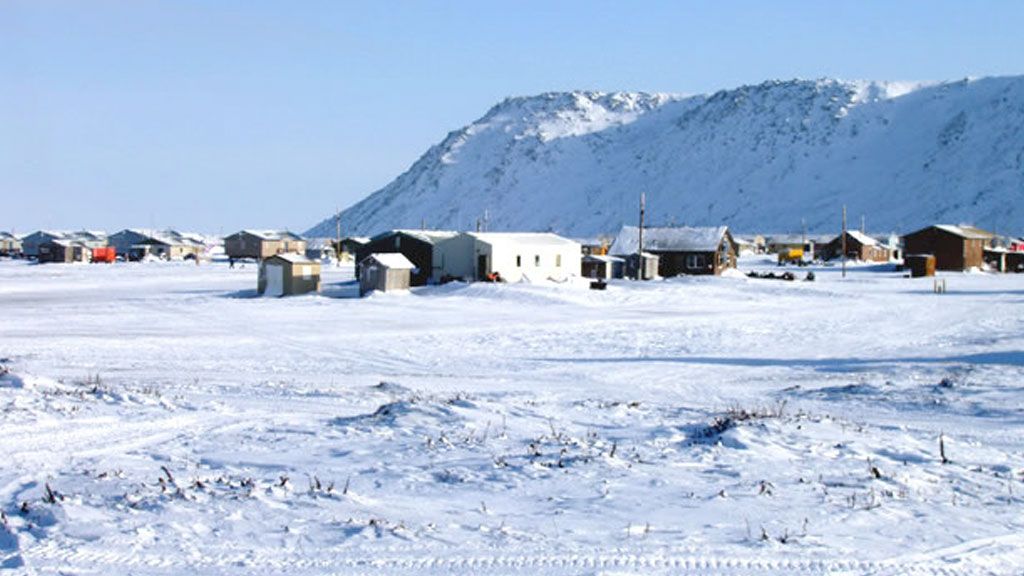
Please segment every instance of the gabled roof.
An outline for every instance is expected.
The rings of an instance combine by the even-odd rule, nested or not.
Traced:
[[[233,236],[244,233],[257,237],[263,240],[289,240],[298,241],[304,239],[300,236],[287,230],[263,230],[245,229],[229,236]]]
[[[375,253],[366,257],[362,262],[371,259],[388,268],[397,269],[412,269],[417,267],[411,262],[401,253]]]
[[[0,238],[10,240],[16,240],[19,238],[18,237],[11,233],[4,231],[0,231]]]
[[[393,235],[401,234],[412,237],[424,242],[432,245],[444,240],[457,236],[460,233],[453,231],[431,230],[401,229],[396,229],[378,234],[366,241],[369,242],[375,241]]]
[[[910,236],[929,229],[934,228],[967,239],[975,239],[986,240],[990,239],[994,236],[990,233],[972,226],[962,225],[954,225],[936,224],[938,225],[929,226],[908,234]]]
[[[579,243],[552,233],[541,233],[525,232],[521,233],[513,232],[468,232],[467,235],[476,239],[481,242],[492,245],[499,244],[512,244],[534,246],[575,246],[579,250]]]
[[[314,264],[316,263],[300,254],[294,253],[280,253],[266,259],[266,260],[275,259],[281,259],[294,264]]]
[[[865,246],[873,246],[878,244],[877,240],[857,230],[848,230],[847,234],[861,244]]]
[[[728,232],[728,226],[716,227],[644,227],[644,250],[655,252],[712,252],[717,250],[723,238]],[[614,254],[633,254],[638,251],[639,233],[638,227],[632,226],[623,226],[608,252]]]

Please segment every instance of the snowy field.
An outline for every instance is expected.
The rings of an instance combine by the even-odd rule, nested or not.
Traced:
[[[355,300],[350,268],[326,268],[325,296],[253,299],[257,269],[189,264],[36,265],[0,261],[0,361],[10,372],[0,380],[0,574],[329,574],[334,573],[723,574],[1022,574],[1024,564],[1024,275],[947,274],[947,294],[932,294],[932,279],[907,279],[884,267],[854,268],[844,281],[836,268],[819,269],[813,284],[729,277],[614,283],[604,292],[566,285],[453,285]],[[766,260],[747,260],[743,269],[773,269]]]

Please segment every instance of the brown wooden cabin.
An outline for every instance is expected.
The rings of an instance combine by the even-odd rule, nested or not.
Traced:
[[[37,261],[41,263],[59,263],[88,262],[91,258],[91,249],[83,244],[78,242],[62,240],[53,240],[39,245],[38,252]]]
[[[890,255],[890,250],[875,239],[859,231],[852,231],[848,230],[845,234],[846,238],[846,258],[848,259],[866,262],[888,262]],[[843,254],[843,234],[840,234],[826,245],[822,251],[822,257],[826,260],[841,258]]]
[[[936,260],[936,269],[948,271],[961,271],[976,267],[981,268],[984,264],[984,248],[993,237],[990,233],[969,226],[933,225],[903,236],[905,254],[933,254]]]
[[[717,275],[726,269],[736,267],[738,247],[726,226],[714,227],[645,227],[643,232],[644,252],[658,256],[658,274],[664,278],[682,274],[693,275]],[[639,232],[638,227],[624,226],[610,249],[610,253],[617,256],[628,257],[638,252]]]
[[[268,258],[277,254],[292,253],[305,255],[307,242],[301,237],[291,232],[272,230],[242,230],[224,238],[224,252],[230,259],[249,258],[261,259]]]

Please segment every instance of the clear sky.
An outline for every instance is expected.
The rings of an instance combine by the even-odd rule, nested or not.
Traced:
[[[948,80],[971,76],[1020,74],[1024,65],[1024,1],[719,1],[715,2],[435,1],[386,2],[217,0],[68,0],[1,0],[0,5],[0,229],[171,227],[225,234],[244,227],[285,227],[300,231],[390,182],[447,133],[476,119],[504,97],[558,90],[586,89],[701,93],[774,79],[836,77],[845,79]]]

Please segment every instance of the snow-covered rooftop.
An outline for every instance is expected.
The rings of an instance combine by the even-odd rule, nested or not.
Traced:
[[[857,230],[847,230],[848,235],[863,245],[868,246],[873,246],[878,244],[877,240]]]
[[[715,251],[728,231],[728,226],[716,227],[644,227],[644,250],[656,252],[690,252]],[[633,254],[638,251],[639,233],[638,227],[632,226],[623,226],[608,252],[615,254]]]
[[[245,229],[240,232],[245,233],[255,236],[264,240],[302,240],[302,237],[296,234],[286,230],[263,230]]]
[[[482,242],[489,244],[508,244],[512,243],[521,245],[540,246],[568,246],[572,245],[579,246],[579,243],[552,233],[516,232],[473,232],[467,234]]]
[[[402,253],[375,253],[368,256],[367,259],[372,259],[386,267],[396,269],[412,269],[416,267],[413,263],[408,260]]]
[[[270,258],[278,258],[284,260],[293,264],[312,264],[316,263],[302,255],[295,253],[281,253],[273,256]]]

